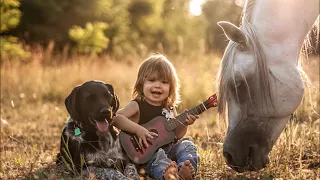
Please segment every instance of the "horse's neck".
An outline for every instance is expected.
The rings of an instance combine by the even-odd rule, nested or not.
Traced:
[[[319,0],[257,0],[252,14],[252,22],[256,27],[259,31],[263,32],[279,41],[289,38],[295,37],[299,40],[302,41],[314,23],[319,13]]]
[[[273,52],[277,47],[286,48],[284,53],[292,54],[296,54],[293,56],[298,56],[301,46],[306,35],[313,25],[319,14],[319,0],[256,0],[253,6],[251,21],[256,28],[261,38],[262,43],[267,47],[274,47]]]

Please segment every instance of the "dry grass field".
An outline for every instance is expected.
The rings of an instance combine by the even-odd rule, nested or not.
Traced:
[[[125,59],[116,59],[108,57],[75,57],[67,60],[71,61],[60,65],[44,66],[36,59],[42,59],[35,54],[34,62],[27,64],[14,64],[1,66],[1,160],[0,179],[71,179],[67,175],[58,173],[55,167],[55,157],[59,149],[60,134],[68,116],[64,103],[64,100],[71,91],[73,87],[86,81],[94,79],[101,80],[114,85],[116,92],[120,98],[121,106],[130,101],[131,89],[135,80],[138,67],[143,58],[137,57],[129,57]],[[320,117],[316,112],[320,113],[319,78],[319,57],[311,57],[305,64],[305,70],[313,83],[306,92],[306,96],[300,108],[296,111],[294,120],[290,122],[278,140],[270,155],[271,162],[269,166],[257,172],[249,172],[238,174],[227,171],[222,152],[222,145],[226,130],[226,123],[217,117],[217,111],[213,108],[203,113],[194,125],[189,128],[187,135],[194,137],[202,159],[196,179],[210,180],[215,179],[266,179],[319,179],[320,175]],[[176,68],[181,81],[181,88],[182,102],[179,106],[179,112],[192,107],[205,100],[216,91],[215,79],[220,62],[220,56],[206,55],[191,55],[189,56],[181,56],[167,57],[172,61]]]

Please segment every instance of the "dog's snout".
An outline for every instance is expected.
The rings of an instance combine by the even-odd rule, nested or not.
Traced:
[[[100,114],[104,116],[107,116],[111,114],[111,113],[110,109],[106,108],[103,108],[100,110]]]

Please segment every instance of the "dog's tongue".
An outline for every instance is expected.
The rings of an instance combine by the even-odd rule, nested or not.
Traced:
[[[108,130],[108,128],[109,124],[107,120],[103,120],[105,121],[96,121],[97,129],[98,127],[99,131],[104,132]]]

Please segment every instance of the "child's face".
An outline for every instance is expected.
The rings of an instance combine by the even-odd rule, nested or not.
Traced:
[[[146,79],[143,86],[143,90],[144,96],[147,102],[155,106],[160,106],[167,97],[168,99],[170,89],[170,85],[168,81],[159,79],[159,78],[154,77],[150,76],[146,78]]]

